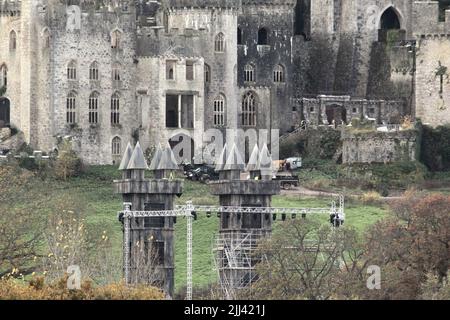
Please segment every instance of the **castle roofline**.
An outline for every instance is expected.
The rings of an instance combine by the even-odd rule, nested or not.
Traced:
[[[0,0],[0,14],[3,15],[5,14],[10,15],[19,15],[21,11],[21,0],[11,1],[13,0]]]
[[[242,0],[168,0],[168,7],[171,8],[228,8],[235,8],[237,9],[241,7]]]
[[[255,5],[256,6],[294,6],[298,3],[297,2],[296,0],[242,0],[242,5],[245,6]]]

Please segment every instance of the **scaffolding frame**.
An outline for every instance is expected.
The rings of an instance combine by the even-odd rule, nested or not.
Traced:
[[[247,287],[256,280],[257,276],[255,269],[255,260],[254,252],[257,247],[257,244],[264,236],[263,232],[256,232],[242,233],[238,232],[232,233],[220,233],[215,236],[213,247],[213,256],[214,268],[217,273],[220,285],[223,295],[227,300],[231,300],[235,299],[238,291]]]
[[[293,219],[298,215],[305,219],[308,214],[327,214],[334,215],[335,221],[339,221],[339,225],[335,223],[335,227],[340,226],[345,219],[344,204],[344,195],[339,195],[339,208],[336,207],[336,201],[332,201],[330,208],[287,208],[265,207],[241,207],[219,206],[192,205],[192,201],[187,201],[185,205],[177,205],[174,210],[142,211],[135,211],[131,210],[132,203],[127,202],[123,204],[123,211],[118,212],[118,216],[123,218],[124,227],[123,256],[123,264],[125,283],[130,284],[129,274],[130,268],[130,250],[129,246],[131,223],[131,218],[158,217],[186,217],[187,221],[186,225],[187,239],[186,243],[187,249],[187,254],[186,259],[187,265],[186,278],[186,300],[192,300],[192,243],[193,237],[192,226],[192,222],[194,218],[194,212],[220,212],[250,214],[255,213],[276,215],[277,214],[286,215],[290,214]],[[242,289],[242,283],[234,284],[228,283],[226,279],[221,279],[221,271],[227,270],[220,267],[225,261],[221,261],[216,257],[221,248],[227,248],[228,257],[226,254],[228,270],[235,266],[234,270],[247,270],[250,275],[250,281],[244,281],[250,285],[254,279],[251,278],[254,269],[251,258],[256,245],[255,238],[261,239],[264,236],[263,231],[256,230],[251,233],[241,233],[239,232],[231,233],[229,238],[224,237],[226,233],[217,236],[213,248],[215,269],[218,273],[222,289],[226,297],[231,299],[235,297],[236,289]]]

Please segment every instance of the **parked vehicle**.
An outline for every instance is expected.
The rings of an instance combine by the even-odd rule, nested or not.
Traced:
[[[199,167],[192,170],[188,171],[186,175],[187,179],[194,181],[200,181],[206,183],[209,181],[213,180],[217,180],[219,179],[219,175],[215,170],[214,168],[206,165],[204,165]]]
[[[296,157],[291,157],[284,160],[280,160],[274,161],[273,165],[277,170],[282,171],[287,171],[300,169],[302,166],[302,158]]]
[[[294,187],[298,187],[299,185],[299,180],[298,175],[293,174],[289,171],[285,171],[283,172],[278,172],[273,180],[276,181],[280,181],[281,188],[286,190],[290,190]]]
[[[290,157],[292,158],[288,158],[284,161],[286,161],[286,166],[288,169],[289,170],[296,170],[301,168],[302,166],[302,158],[294,157]]]

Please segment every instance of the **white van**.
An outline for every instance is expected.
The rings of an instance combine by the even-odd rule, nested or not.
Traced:
[[[292,157],[293,158],[288,158],[285,160],[288,165],[290,169],[290,170],[294,170],[298,169],[302,167],[302,158],[298,158]]]

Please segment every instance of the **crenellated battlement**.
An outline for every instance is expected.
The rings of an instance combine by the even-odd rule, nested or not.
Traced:
[[[414,21],[412,33],[417,38],[425,38],[446,37],[450,28],[450,9],[445,10],[445,18],[443,22],[439,20],[440,13],[439,2],[437,1],[414,1],[412,10],[413,14],[413,21]]]
[[[294,7],[298,4],[296,0],[242,0],[242,5],[245,6],[281,6]]]
[[[21,0],[0,0],[0,15],[12,16],[16,16],[20,15],[21,9]]]
[[[181,8],[211,8],[209,9],[217,8],[228,9],[226,8],[239,9],[241,6],[241,0],[167,0],[167,6],[172,9]]]

